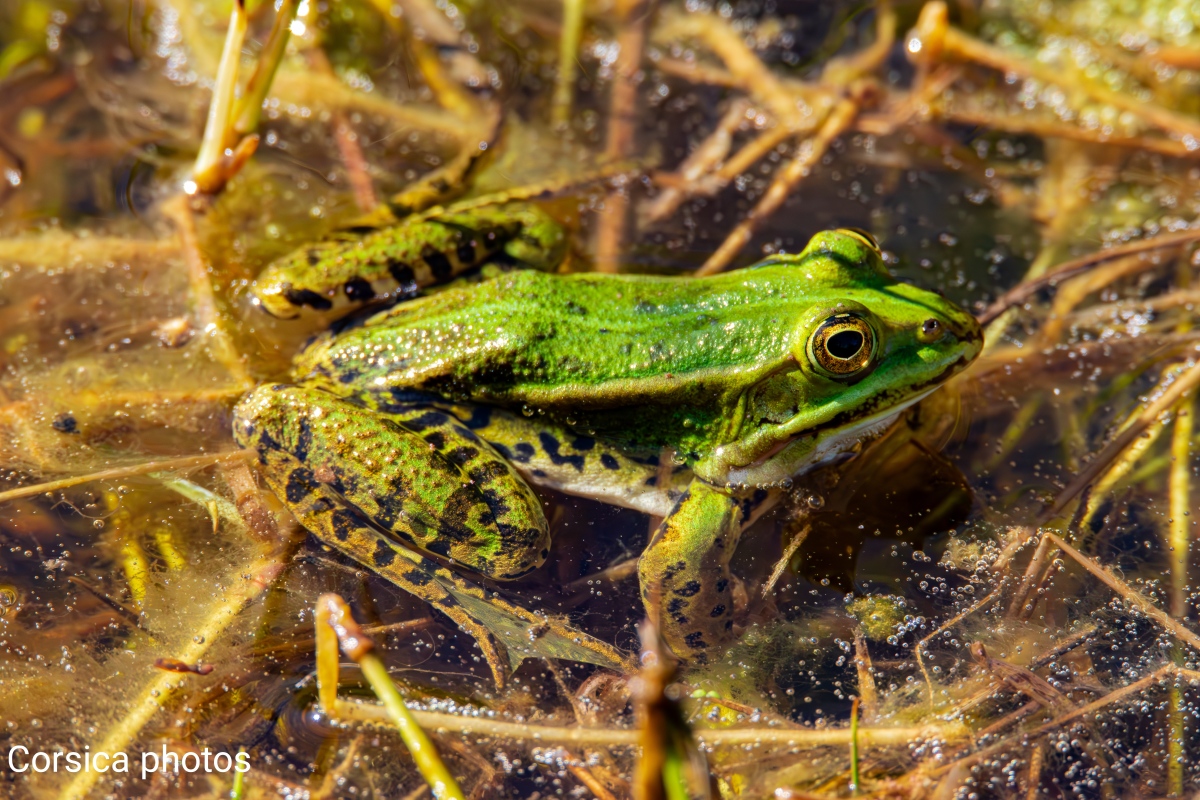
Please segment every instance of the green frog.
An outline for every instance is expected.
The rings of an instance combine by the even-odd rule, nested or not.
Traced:
[[[497,580],[516,580],[544,562],[551,544],[542,506],[531,484],[629,507],[664,518],[638,562],[641,600],[675,654],[694,663],[713,660],[733,637],[735,578],[728,568],[744,526],[797,475],[842,458],[972,361],[982,348],[982,331],[968,312],[938,295],[895,280],[886,270],[878,244],[860,230],[819,232],[799,254],[779,254],[751,267],[703,278],[511,270],[345,319],[309,343],[295,359],[293,384],[260,386],[236,407],[234,429],[238,443],[257,452],[269,485],[312,534],[463,622],[464,610],[412,563],[426,557]],[[549,264],[562,249],[531,205],[506,228],[473,229],[461,219],[441,230],[441,247],[403,243],[420,265],[383,253],[364,268],[361,248],[347,244],[341,257],[295,258],[292,271],[270,270],[255,289],[260,298],[289,316],[288,290],[304,284],[300,301],[351,295],[346,264],[373,274],[370,296],[412,295],[414,287],[462,272],[515,233],[526,252],[532,242],[550,242]]]

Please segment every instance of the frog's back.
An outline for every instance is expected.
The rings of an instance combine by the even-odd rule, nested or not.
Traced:
[[[642,400],[687,402],[679,393],[698,396],[727,390],[733,371],[752,382],[790,353],[789,320],[826,299],[820,289],[802,294],[786,267],[742,271],[706,279],[586,274],[561,276],[529,271],[515,272],[472,286],[452,289],[394,307],[353,328],[319,338],[297,358],[297,378],[324,384],[338,393],[380,396],[417,391],[453,398],[546,408],[601,408],[635,404]]]

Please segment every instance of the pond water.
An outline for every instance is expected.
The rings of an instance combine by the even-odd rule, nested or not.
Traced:
[[[17,797],[417,797],[430,790],[351,656],[341,656],[340,696],[360,702],[345,720],[318,703],[315,605],[322,593],[342,596],[467,796],[662,797],[636,768],[657,713],[681,713],[695,734],[679,734],[712,781],[689,792],[724,797],[1101,797],[1193,795],[1197,789],[1197,652],[1194,533],[1195,242],[1200,193],[1197,11],[1189,3],[1053,2],[627,2],[302,0],[257,124],[258,146],[213,192],[195,192],[197,158],[233,8],[227,3],[6,0],[0,4],[0,712],[0,796]],[[254,303],[253,280],[270,263],[323,238],[352,238],[437,204],[534,202],[566,230],[568,256],[558,270],[680,275],[726,271],[802,249],[814,234],[837,227],[864,230],[898,280],[935,291],[986,321],[984,354],[845,460],[794,479],[744,532],[731,569],[740,581],[733,648],[706,664],[682,663],[664,691],[647,699],[652,663],[637,677],[643,611],[634,563],[662,520],[639,511],[539,487],[554,544],[545,563],[516,582],[486,582],[473,619],[506,647],[512,662],[492,663],[471,634],[419,598],[305,531],[231,436],[234,404],[256,385],[289,381],[292,357],[343,312],[274,319]],[[267,47],[278,4],[248,6],[241,86]],[[128,758],[128,772],[87,761],[97,751]]]

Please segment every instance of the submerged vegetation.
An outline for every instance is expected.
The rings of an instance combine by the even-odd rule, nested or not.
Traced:
[[[9,797],[885,797],[1183,797],[1200,789],[1200,682],[1196,534],[1197,245],[1200,241],[1200,11],[1182,0],[993,0],[958,2],[342,0],[327,2],[5,0],[0,7],[0,747],[0,794]],[[592,500],[539,491],[555,542],[547,563],[517,582],[445,587],[463,614],[451,619],[304,532],[231,436],[232,407],[258,383],[286,380],[293,354],[342,310],[275,319],[252,302],[251,281],[269,264],[315,242],[516,200],[532,202],[566,230],[566,271],[710,275],[798,249],[825,228],[857,228],[877,240],[893,273],[971,309],[986,328],[984,355],[842,464],[797,478],[745,533],[732,567],[745,585],[736,645],[711,664],[676,664],[636,596],[638,558],[660,519]],[[129,754],[131,771],[19,771],[13,751]],[[147,760],[240,752],[250,771],[141,769]]]

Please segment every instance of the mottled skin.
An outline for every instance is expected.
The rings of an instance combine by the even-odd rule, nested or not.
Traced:
[[[295,511],[318,489],[374,531],[370,553],[344,546],[353,534],[300,519],[324,538],[371,564],[390,535],[492,577],[514,578],[542,563],[549,545],[539,505],[524,480],[666,516],[638,564],[643,600],[659,616],[664,638],[678,655],[701,662],[729,641],[733,611],[730,562],[742,528],[767,490],[844,453],[970,362],[981,348],[981,332],[970,314],[935,294],[896,282],[887,274],[875,243],[855,231],[819,233],[799,255],[778,256],[754,267],[705,278],[517,272],[407,302],[315,339],[295,360],[296,387],[260,387],[238,407],[235,430],[240,443],[260,451],[272,485]],[[673,470],[659,470],[658,454],[671,450],[681,464]]]
[[[304,305],[319,310],[339,309],[379,297],[402,296],[449,279],[502,254],[527,266],[542,268],[556,266],[565,253],[566,239],[560,226],[535,206],[514,203],[449,213],[434,218],[414,217],[389,228],[341,232],[339,236],[298,250],[269,265],[255,282],[254,299],[267,312],[282,318],[295,317]]]

